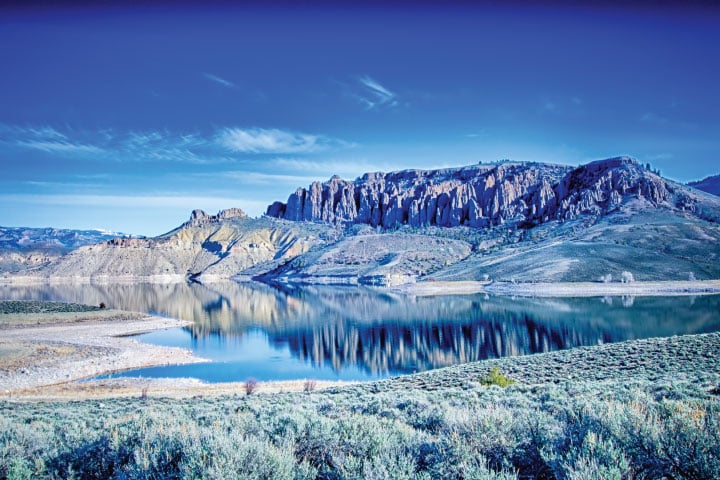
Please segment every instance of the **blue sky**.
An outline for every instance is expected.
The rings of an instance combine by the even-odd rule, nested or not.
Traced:
[[[719,173],[720,129],[720,8],[665,5],[661,8],[606,6],[581,7],[569,2],[534,5],[524,2],[410,6],[399,4],[341,8],[325,2],[297,8],[281,3],[235,7],[225,2],[164,4],[147,7],[109,2],[100,7],[86,6],[0,9],[0,203],[0,225],[98,228],[157,236],[183,222],[195,207],[211,212],[239,206],[255,217],[273,200],[283,200],[298,187],[338,174],[351,179],[367,171],[456,166],[504,158],[574,164],[625,153],[652,164],[673,180],[688,181]]]

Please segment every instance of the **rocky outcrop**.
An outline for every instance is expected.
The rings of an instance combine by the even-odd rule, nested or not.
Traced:
[[[200,209],[193,210],[189,220],[183,224],[183,227],[203,227],[219,223],[225,220],[236,218],[246,218],[247,216],[243,210],[239,208],[231,208],[229,209],[222,210],[215,215],[210,215]]]
[[[647,170],[634,160],[625,156],[595,162],[576,168],[565,166],[531,163],[505,163],[428,171],[414,170],[386,173],[369,173],[351,182],[335,176],[325,183],[314,182],[308,189],[300,188],[289,197],[287,203],[275,202],[267,208],[267,216],[297,221],[309,221],[339,224],[358,223],[390,228],[400,225],[453,227],[463,225],[477,228],[513,222],[541,223],[546,221],[572,219],[583,213],[601,214],[617,207],[629,196],[646,200],[656,205],[673,200],[683,203],[688,199],[675,198],[673,190],[665,180]],[[682,204],[682,208],[692,208],[691,204]]]
[[[561,181],[550,190],[544,188],[548,196],[548,201],[537,198],[530,202],[533,209],[528,219],[538,221],[546,221],[554,219],[565,220],[572,219],[584,213],[599,215],[606,213],[617,207],[628,197],[645,200],[656,206],[677,200],[677,207],[692,209],[692,202],[680,194],[676,199],[675,190],[662,178],[646,169],[634,160],[626,156],[593,162],[576,168],[564,176]]]

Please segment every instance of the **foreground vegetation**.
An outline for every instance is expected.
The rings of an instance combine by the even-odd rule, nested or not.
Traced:
[[[144,398],[75,402],[25,402],[11,399],[0,403],[0,478],[205,478],[328,479],[361,478],[587,479],[658,478],[715,479],[720,471],[720,410],[719,397],[720,335],[712,334],[635,342],[472,364],[385,381],[303,393],[269,394],[239,392],[234,396],[183,400]],[[510,382],[487,381],[501,377]]]

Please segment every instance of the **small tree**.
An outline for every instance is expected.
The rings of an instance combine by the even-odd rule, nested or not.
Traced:
[[[634,282],[634,277],[632,273],[628,271],[623,271],[621,274],[621,282],[624,283],[630,283]]]
[[[250,395],[254,393],[256,390],[258,386],[258,382],[254,378],[250,378],[246,380],[245,385],[245,389],[246,395]]]

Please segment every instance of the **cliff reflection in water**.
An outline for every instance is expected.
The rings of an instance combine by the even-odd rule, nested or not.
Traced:
[[[425,370],[489,358],[535,353],[630,339],[720,330],[720,297],[637,297],[634,302],[596,298],[572,299],[537,299],[494,297],[479,295],[412,297],[360,288],[312,287],[283,291],[259,284],[224,283],[205,285],[191,284],[77,285],[31,287],[0,287],[1,297],[15,299],[60,300],[91,304],[105,303],[112,308],[148,312],[194,321],[187,329],[196,341],[211,338],[242,338],[252,331],[264,331],[270,344],[277,348],[288,348],[294,357],[320,367],[331,367],[338,372],[352,366],[379,376]],[[223,341],[224,348],[232,348],[237,342]]]

